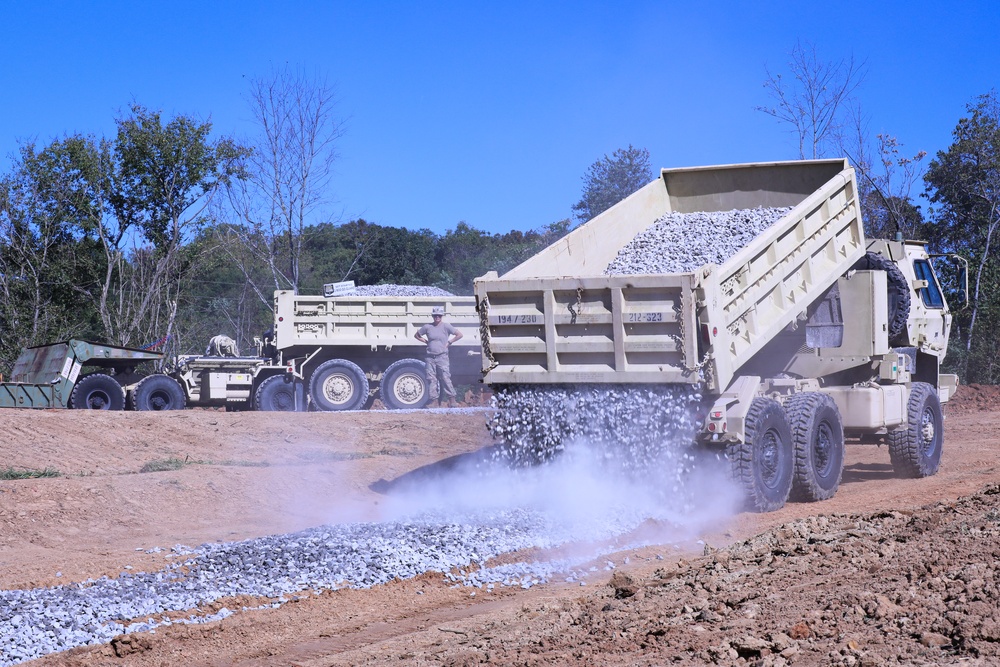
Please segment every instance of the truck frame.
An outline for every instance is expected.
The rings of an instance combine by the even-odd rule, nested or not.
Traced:
[[[951,316],[924,243],[864,239],[854,170],[845,159],[745,164],[662,170],[659,178],[502,276],[492,271],[474,282],[483,331],[483,372],[487,385],[604,384],[697,384],[705,397],[696,444],[724,453],[751,509],[769,511],[781,507],[791,494],[808,501],[832,497],[840,483],[845,437],[861,442],[887,443],[894,468],[901,475],[919,477],[936,473],[943,446],[942,404],[954,393],[958,377],[939,372],[948,344]],[[626,243],[664,214],[787,206],[793,209],[722,264],[674,274],[607,276],[602,271]]]

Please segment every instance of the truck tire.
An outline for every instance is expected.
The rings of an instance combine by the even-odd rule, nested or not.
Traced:
[[[904,427],[888,433],[888,445],[891,463],[897,475],[907,478],[921,478],[933,475],[938,471],[943,448],[943,420],[941,406],[937,393],[932,385],[922,382],[916,382],[912,384],[907,406],[907,421]]]
[[[807,392],[793,396],[783,405],[790,424],[794,457],[794,472],[791,499],[808,502],[826,500],[836,495],[841,479],[844,460],[844,437],[842,420],[836,404],[830,396],[817,392]]]
[[[379,390],[382,401],[389,409],[401,409],[422,408],[428,401],[428,387],[425,362],[415,359],[402,359],[391,364],[385,371]]]
[[[887,273],[888,332],[889,344],[894,347],[907,345],[909,341],[906,326],[911,304],[910,288],[905,276],[894,262],[877,252],[870,251],[851,268],[858,270],[881,270]]]
[[[121,385],[109,375],[96,373],[81,378],[76,384],[69,398],[69,408],[74,409],[115,410],[123,410],[125,406],[125,394]]]
[[[266,378],[258,387],[254,396],[254,406],[257,411],[296,411],[296,398],[295,383],[292,377],[284,373]]]
[[[155,374],[143,378],[135,387],[129,399],[129,405],[132,410],[143,411],[178,410],[185,408],[186,400],[184,391],[180,384],[173,378],[163,374]]]
[[[369,385],[364,373],[357,365],[350,361],[341,359],[333,359],[320,364],[313,373],[310,380],[310,395],[315,406],[322,411],[338,411],[359,409],[365,402],[368,397]]]
[[[743,491],[746,509],[757,512],[771,512],[783,507],[789,496],[792,486],[794,464],[789,423],[782,407],[775,399],[757,397],[752,401],[745,423],[745,441],[728,445],[726,453],[730,463],[732,476]]]

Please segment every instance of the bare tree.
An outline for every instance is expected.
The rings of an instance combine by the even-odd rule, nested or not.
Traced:
[[[843,127],[836,140],[840,151],[851,160],[858,172],[859,200],[867,235],[876,238],[893,238],[897,232],[908,238],[913,238],[918,234],[923,223],[923,214],[913,202],[913,186],[923,178],[923,161],[927,151],[918,151],[911,158],[902,153],[903,144],[895,137],[886,133],[878,133],[872,140],[868,126],[868,121],[861,112],[860,106],[855,104],[851,107],[850,122]]]
[[[252,81],[248,101],[260,131],[258,137],[247,143],[254,149],[244,162],[246,179],[234,182],[229,191],[232,206],[242,226],[246,227],[242,242],[253,249],[252,253],[267,263],[275,289],[288,288],[298,291],[300,279],[299,263],[305,238],[302,230],[311,223],[331,221],[333,166],[338,157],[337,143],[343,134],[343,122],[335,116],[336,97],[334,89],[324,80],[287,67]]]
[[[845,60],[830,62],[820,60],[814,45],[798,42],[790,53],[789,78],[765,68],[767,77],[763,85],[774,102],[774,106],[757,106],[756,109],[792,126],[797,139],[799,158],[818,158],[824,156],[845,120],[844,115],[855,91],[862,82],[866,73],[866,62],[856,63],[852,56]]]

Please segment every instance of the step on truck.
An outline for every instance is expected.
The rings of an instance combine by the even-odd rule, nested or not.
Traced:
[[[864,238],[855,173],[845,159],[718,166],[662,170],[659,178],[502,276],[493,271],[475,280],[475,296],[484,334],[482,342],[484,381],[497,394],[559,386],[571,391],[598,386],[633,388],[663,385],[696,387],[699,398],[692,446],[721,455],[751,510],[771,512],[792,498],[810,501],[832,498],[841,480],[845,441],[886,444],[894,471],[910,478],[935,474],[941,460],[944,424],[941,405],[954,394],[958,377],[939,372],[947,348],[951,315],[923,242]],[[723,262],[705,264],[687,272],[607,276],[605,269],[623,247],[665,213],[718,212],[759,207],[791,209]]]
[[[332,283],[323,295],[302,295],[286,290],[275,291],[273,329],[258,340],[255,356],[182,355],[169,373],[181,386],[188,406],[224,406],[228,410],[354,410],[370,407],[377,397],[389,409],[421,408],[427,405],[429,397],[424,360],[426,347],[413,337],[418,329],[431,321],[433,307],[444,307],[447,321],[464,334],[450,350],[453,381],[457,385],[478,384],[481,376],[479,321],[473,296],[366,296],[337,293]]]

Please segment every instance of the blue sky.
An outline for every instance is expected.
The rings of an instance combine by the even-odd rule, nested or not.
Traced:
[[[821,58],[868,60],[868,74],[858,96],[874,131],[896,135],[907,153],[944,150],[968,102],[1000,85],[1000,3],[985,0],[962,2],[672,2],[258,2],[0,2],[0,169],[7,170],[19,140],[47,141],[67,133],[113,134],[115,115],[134,101],[169,114],[189,114],[212,121],[217,134],[245,135],[252,131],[245,99],[248,79],[286,64],[325,76],[338,87],[338,114],[346,120],[333,192],[344,220],[362,217],[379,224],[445,231],[460,221],[494,232],[536,228],[570,216],[588,166],[605,154],[630,144],[649,149],[654,168],[796,158],[796,145],[783,126],[753,108],[769,102],[763,87],[766,66],[782,72],[796,40],[814,43]]]

